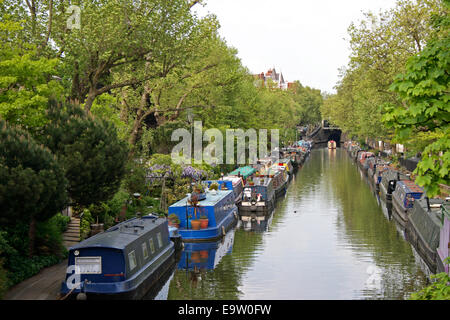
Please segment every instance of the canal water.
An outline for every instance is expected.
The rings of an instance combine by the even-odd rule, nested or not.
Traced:
[[[405,240],[403,235],[386,213],[385,204],[378,201],[366,180],[344,150],[317,149],[312,151],[310,157],[291,182],[285,197],[279,201],[272,217],[268,223],[239,224],[222,242],[196,248],[185,248],[174,270],[169,272],[159,292],[151,296],[157,299],[209,299],[213,300],[230,299],[258,299],[286,300],[321,299],[407,299],[411,293],[419,290],[427,284],[427,279],[415,257],[411,247]]]

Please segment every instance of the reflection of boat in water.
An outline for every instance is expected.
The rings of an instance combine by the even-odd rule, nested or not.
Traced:
[[[167,300],[169,291],[170,284],[174,276],[174,274],[177,268],[177,263],[181,255],[181,251],[176,253],[175,261],[172,265],[161,277],[149,291],[145,295],[141,300]]]
[[[214,242],[190,243],[185,243],[178,266],[178,269],[191,270],[203,270],[201,269],[211,270],[216,267],[224,256],[231,253],[234,241],[235,230],[231,230],[225,237],[218,241]]]
[[[268,229],[272,222],[273,218],[273,210],[271,213],[265,216],[251,218],[247,217],[241,217],[242,225],[244,229],[244,230],[248,231],[263,232],[268,231]]]
[[[78,296],[82,300],[80,293],[84,293],[88,299],[141,299],[171,266],[175,261],[175,245],[169,238],[168,220],[154,216],[145,216],[126,221],[81,242],[69,249],[67,280],[62,284],[61,293],[70,297]],[[72,275],[69,271],[73,265]],[[75,284],[73,280],[80,284]]]

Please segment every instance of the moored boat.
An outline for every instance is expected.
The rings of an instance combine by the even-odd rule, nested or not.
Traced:
[[[275,191],[275,197],[276,199],[282,196],[286,193],[288,181],[288,177],[286,172],[287,171],[277,166],[273,167],[270,168],[266,174],[267,177],[272,178],[273,183],[273,187]]]
[[[414,205],[415,200],[419,200],[422,196],[424,192],[422,188],[416,185],[413,181],[407,180],[400,180],[402,181],[397,181],[395,190],[392,195],[393,213],[394,218],[397,220],[401,227],[405,228]]]
[[[236,204],[240,203],[242,199],[243,185],[243,181],[242,177],[234,176],[225,176],[219,180],[213,181],[207,181],[208,187],[210,187],[212,183],[216,182],[219,186],[219,189],[222,190],[233,190],[233,191],[235,198],[235,202]]]
[[[250,178],[256,173],[256,169],[251,166],[243,166],[245,167],[240,167],[234,170],[227,175],[228,176],[230,177],[233,176],[242,178],[244,183],[245,184],[248,178]]]
[[[392,170],[390,167],[383,172],[380,184],[379,183],[380,189],[380,196],[383,200],[390,201],[392,200],[392,194],[395,190],[397,181],[402,180],[407,180],[410,178],[405,175],[399,172],[400,171]]]
[[[169,207],[169,214],[176,214],[181,223],[178,231],[181,237],[183,242],[213,241],[222,237],[235,225],[238,219],[237,207],[235,203],[235,199],[233,190],[212,190],[206,192],[206,198],[201,201],[197,201],[189,195],[181,200],[175,203]],[[200,219],[207,221],[203,227],[200,226]]]
[[[406,238],[414,247],[425,262],[432,273],[436,273],[437,253],[437,249],[439,245],[441,224],[441,207],[444,202],[442,199],[429,199],[425,198],[414,201],[414,205],[406,226]]]
[[[330,140],[329,142],[328,140],[328,149],[336,149],[336,142],[334,140]]]
[[[273,186],[273,182],[272,178],[265,176],[259,177],[254,177],[252,181],[247,184],[244,189],[242,201],[239,206],[239,214],[241,218],[254,219],[258,217],[262,217],[266,216],[272,212],[275,206],[275,191]]]
[[[447,200],[446,202],[442,204],[441,209],[441,224],[439,245],[437,249],[437,272],[444,272],[449,273],[450,269],[449,264],[445,263],[446,259],[450,257],[450,201]]]
[[[66,297],[72,298],[76,297],[86,299],[141,299],[155,283],[170,267],[175,261],[175,245],[169,238],[169,231],[167,219],[154,216],[145,216],[141,218],[135,218],[121,223],[105,231],[85,240],[70,248],[68,258],[68,272],[61,288],[61,294]]]

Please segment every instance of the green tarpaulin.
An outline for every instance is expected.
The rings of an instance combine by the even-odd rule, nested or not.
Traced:
[[[236,176],[239,174],[245,179],[250,176],[254,174],[256,171],[256,169],[250,166],[244,166],[246,167],[241,167],[228,174],[231,176]]]

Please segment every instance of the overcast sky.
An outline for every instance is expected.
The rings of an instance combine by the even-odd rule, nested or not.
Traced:
[[[229,45],[235,47],[244,65],[253,73],[265,72],[270,68],[275,67],[277,71],[282,71],[286,81],[300,80],[302,84],[320,89],[329,92],[334,92],[333,88],[338,79],[338,68],[347,64],[349,55],[349,46],[347,29],[351,22],[357,22],[363,18],[362,12],[371,11],[378,13],[380,9],[384,10],[394,7],[396,0],[233,0],[206,0],[206,6],[196,8],[200,15],[210,12],[216,14],[221,24],[220,34],[224,37]]]

